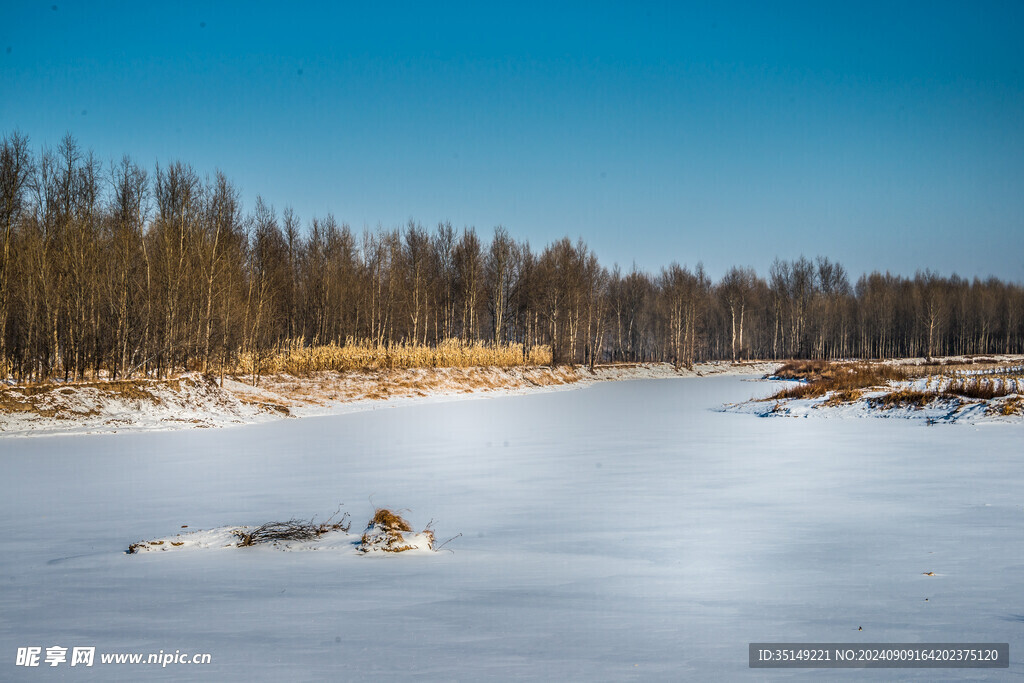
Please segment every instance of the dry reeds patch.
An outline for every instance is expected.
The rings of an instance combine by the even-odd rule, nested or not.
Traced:
[[[784,379],[795,379],[813,381],[821,378],[824,372],[831,374],[833,365],[836,365],[820,360],[790,361],[782,366],[774,373],[776,377]]]
[[[872,400],[873,404],[878,405],[886,409],[901,407],[911,406],[919,408],[926,406],[939,397],[937,392],[908,389],[899,389]]]
[[[1015,393],[1013,384],[1007,381],[997,382],[991,379],[972,378],[951,381],[945,388],[943,392],[945,395],[986,400],[1010,395]]]
[[[891,381],[904,380],[906,376],[902,369],[886,364],[848,363],[833,363],[821,361],[802,361],[785,364],[776,375],[782,377],[801,378],[809,381],[795,386],[787,387],[765,400],[812,398],[820,397],[832,392],[849,395],[853,392],[887,384]]]
[[[276,353],[268,355],[240,354],[236,367],[229,370],[233,374],[252,374],[258,363],[259,374],[287,373],[298,377],[325,371],[358,371],[396,369],[458,367],[513,367],[550,365],[552,361],[551,349],[546,346],[525,347],[521,344],[494,345],[480,342],[466,343],[456,339],[446,340],[435,346],[409,343],[382,345],[363,340],[348,339],[344,345],[334,344],[308,347],[300,340],[291,342]]]

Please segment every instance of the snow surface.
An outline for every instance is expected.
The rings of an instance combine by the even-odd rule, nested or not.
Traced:
[[[778,362],[713,362],[696,364],[691,371],[664,363],[597,366],[594,372],[583,366],[488,368],[420,368],[357,372],[325,372],[299,377],[283,374],[263,377],[258,387],[226,377],[221,385],[194,372],[168,381],[138,379],[128,382],[137,390],[128,397],[103,381],[77,385],[57,383],[32,389],[28,397],[24,387],[15,386],[7,391],[24,409],[5,412],[0,408],[0,437],[157,431],[226,427],[298,417],[332,415],[428,402],[567,390],[603,381],[676,378],[715,375],[765,375],[776,370]]]
[[[764,420],[718,408],[777,387],[734,377],[598,383],[583,389],[476,401],[441,402],[224,429],[0,440],[0,509],[6,522],[0,552],[0,680],[177,680],[532,679],[536,680],[997,679],[1024,675],[1024,477],[1020,423],[930,427],[912,420]],[[400,511],[418,529],[433,519],[438,540],[463,534],[437,553],[284,552],[264,547],[125,554],[128,543],[202,529],[331,514],[341,502],[359,525],[378,506]],[[1007,670],[749,670],[746,645],[755,641],[872,642],[1010,642],[1011,668]],[[14,667],[17,647],[95,645],[98,652],[210,652],[211,665],[122,666],[46,670]]]

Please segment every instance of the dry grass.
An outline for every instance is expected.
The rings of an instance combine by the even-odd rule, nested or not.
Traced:
[[[378,508],[369,522],[358,546],[358,550],[365,553],[375,550],[394,553],[412,550],[418,547],[409,543],[403,536],[403,532],[412,532],[412,527],[402,516],[385,508]],[[434,543],[434,534],[429,525],[420,533],[428,539],[429,548],[433,549]]]
[[[0,391],[0,413],[33,412],[40,412],[33,401],[29,400],[27,395],[18,389],[5,388]],[[50,411],[51,414],[46,416],[52,416],[53,411]]]
[[[828,362],[819,360],[798,360],[788,362],[775,371],[775,376],[784,379],[794,379],[812,381],[820,379],[825,375],[831,376],[838,364]]]
[[[174,378],[163,380],[96,380],[62,383],[36,383],[0,388],[0,413],[33,413],[43,417],[86,417],[99,414],[96,410],[84,410],[75,408],[75,398],[82,389],[92,389],[102,398],[142,401],[156,406],[162,402],[158,392],[162,390],[181,391],[181,379]]]
[[[1024,400],[1020,397],[1013,397],[1003,403],[1000,408],[1000,414],[1004,416],[1020,415],[1024,415]]]
[[[956,400],[967,398],[988,401],[997,398],[1011,395],[1015,392],[1005,381],[997,383],[989,379],[974,378],[951,381],[941,389],[920,390],[905,388],[895,390],[874,400],[879,405],[886,408],[910,406],[923,407],[939,399]],[[1007,405],[1012,404],[1014,398],[1004,404],[1001,410],[1005,411]],[[1009,412],[1003,412],[1004,416],[1014,414],[1012,406]]]
[[[824,406],[832,407],[852,403],[858,400],[862,394],[861,390],[853,389],[846,389],[833,392],[825,402]]]
[[[953,380],[947,385],[942,393],[948,396],[955,396],[985,400],[990,400],[997,397],[1009,396],[1015,393],[1015,385],[1006,381],[997,382],[992,379],[978,378]]]
[[[853,363],[839,363],[820,361],[801,361],[789,363],[780,368],[776,375],[783,378],[805,379],[805,383],[783,389],[766,400],[771,400],[820,397],[835,391],[837,395],[853,396],[862,390],[877,386],[883,386],[891,382],[906,379],[906,373],[900,368],[885,364]]]
[[[412,531],[410,524],[401,516],[387,509],[381,508],[376,510],[374,515],[367,526],[376,525],[390,531]]]
[[[546,346],[525,347],[520,344],[506,344],[498,346],[479,342],[469,344],[451,338],[435,346],[416,344],[377,345],[366,341],[349,340],[347,344],[307,347],[300,341],[292,343],[278,353],[257,359],[251,354],[242,354],[236,367],[228,371],[234,374],[253,374],[254,362],[258,360],[260,374],[287,373],[298,377],[325,371],[357,371],[418,368],[513,367],[550,365],[552,361],[551,350]]]
[[[854,402],[861,398],[864,390],[920,376],[915,371],[905,372],[904,368],[883,364],[846,364],[813,362],[788,363],[780,372],[779,376],[807,378],[808,382],[786,388],[765,400],[828,397],[823,405],[833,407]],[[980,377],[940,380],[937,388],[919,389],[899,385],[880,396],[871,399],[871,405],[887,409],[901,407],[924,407],[939,399],[952,400],[972,399],[986,401],[1008,396],[1013,397],[999,406],[993,406],[992,410],[1008,416],[1020,411],[1020,399],[1015,395],[1021,380],[1012,373],[1000,378]]]
[[[898,389],[885,394],[882,396],[872,400],[872,404],[887,409],[911,406],[919,408],[924,407],[941,396],[938,392],[914,390],[912,389]]]

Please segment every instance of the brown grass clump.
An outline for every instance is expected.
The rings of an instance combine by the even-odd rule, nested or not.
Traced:
[[[374,516],[370,521],[369,525],[378,525],[388,530],[403,531],[412,531],[412,528],[406,520],[401,516],[386,509],[381,508],[376,510]]]
[[[834,363],[822,361],[802,361],[785,364],[776,375],[780,377],[801,378],[808,379],[805,383],[783,389],[766,400],[772,400],[821,397],[831,392],[836,392],[841,396],[851,396],[855,392],[907,378],[902,369],[887,364],[847,363]]]
[[[412,527],[403,517],[387,509],[379,508],[369,522],[357,548],[361,552],[367,553],[376,550],[395,553],[414,549],[418,546],[408,543],[402,532],[412,532]],[[428,539],[428,545],[429,549],[434,549],[434,534],[429,526],[420,533]]]
[[[908,389],[900,389],[888,393],[872,401],[873,404],[878,405],[886,409],[909,406],[913,406],[917,408],[922,408],[938,398],[939,393],[931,391],[923,391]]]
[[[832,393],[823,405],[831,407],[852,403],[858,400],[862,394],[861,390],[853,389],[844,389]]]

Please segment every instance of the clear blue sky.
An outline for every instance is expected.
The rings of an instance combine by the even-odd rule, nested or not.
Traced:
[[[1024,3],[716,3],[580,4],[330,3],[296,9],[281,3],[90,3],[51,0],[0,4],[0,134],[20,129],[38,146],[55,146],[68,130],[106,161],[128,153],[145,166],[182,159],[206,174],[220,168],[240,186],[248,209],[258,193],[280,210],[290,203],[304,220],[330,212],[356,229],[448,220],[458,227],[473,225],[485,236],[499,223],[537,248],[565,234],[584,237],[604,262],[655,270],[673,260],[692,265],[701,260],[715,278],[731,265],[751,265],[764,275],[772,259],[821,254],[841,261],[854,276],[876,268],[910,275],[917,269],[1024,280]]]

